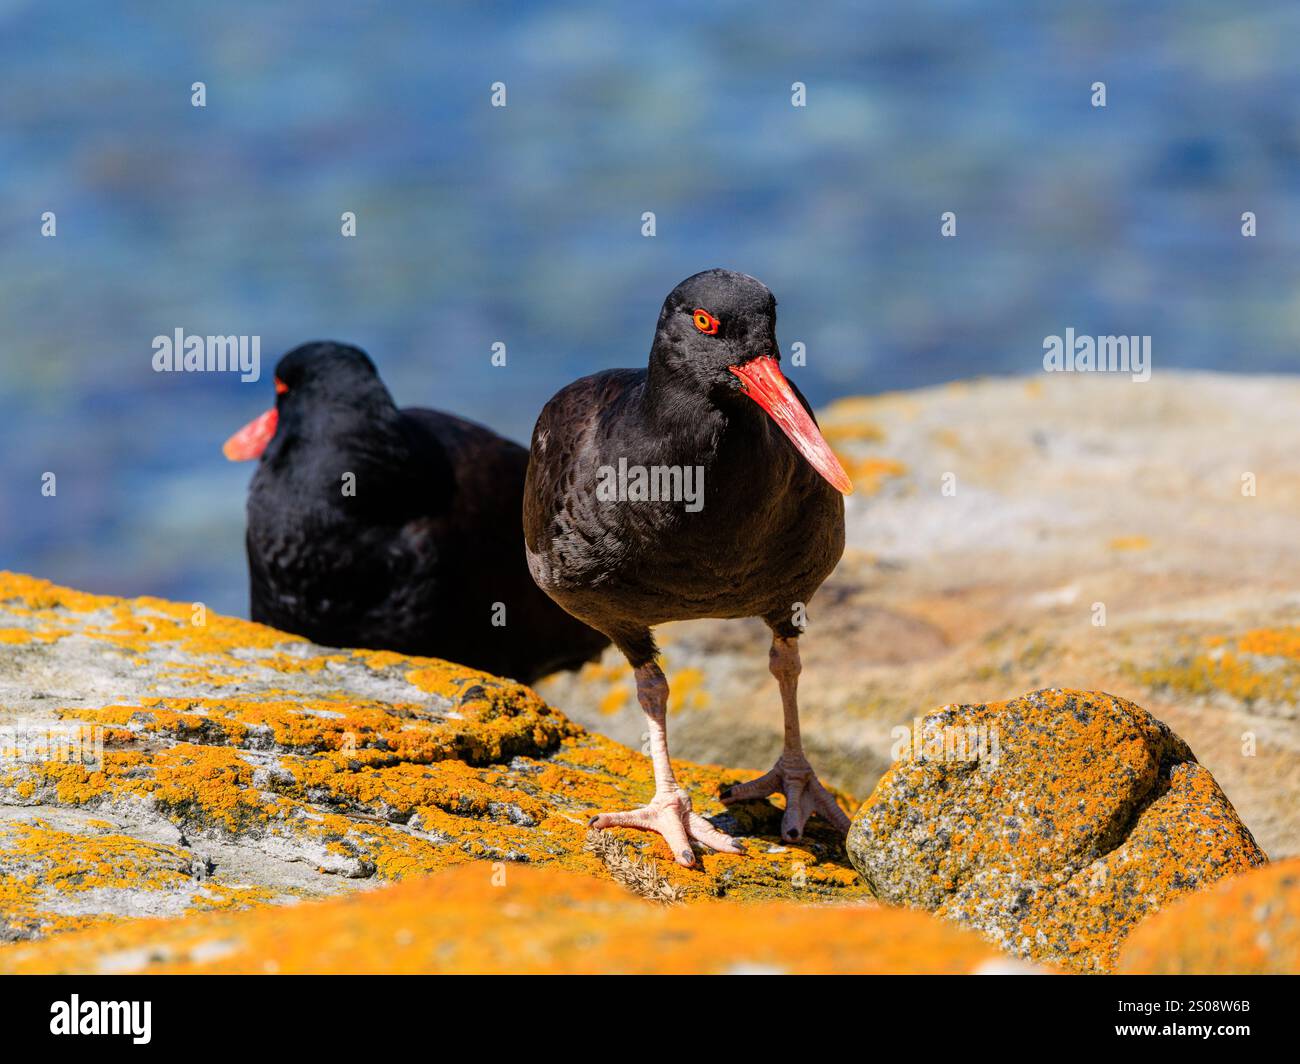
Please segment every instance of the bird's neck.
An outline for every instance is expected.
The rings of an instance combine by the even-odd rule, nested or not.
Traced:
[[[680,374],[652,359],[648,370],[643,397],[643,415],[659,432],[677,437],[695,435],[706,436],[717,433],[727,423],[725,414],[696,382],[684,379]]]
[[[278,436],[266,455],[270,473],[285,484],[308,485],[332,498],[347,475],[357,483],[356,496],[361,499],[363,483],[368,497],[362,501],[362,507],[377,504],[389,505],[391,500],[415,492],[427,477],[426,462],[413,461],[415,447],[397,409],[363,409],[359,411],[328,414],[318,411],[287,419],[283,436]],[[354,510],[358,504],[349,503]]]
[[[712,394],[693,380],[685,379],[677,372],[651,359],[642,397],[642,419],[652,429],[651,438],[663,441],[673,455],[692,454],[706,461],[727,449],[728,440],[748,439],[750,446],[761,445],[765,436],[764,415],[756,405],[738,393]]]

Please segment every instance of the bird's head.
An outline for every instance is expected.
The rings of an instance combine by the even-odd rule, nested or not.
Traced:
[[[754,277],[723,269],[710,269],[686,279],[675,287],[662,306],[651,356],[651,375],[666,374],[724,406],[753,401],[771,418],[818,473],[844,495],[852,492],[851,482],[798,395],[780,370],[780,352],[776,337],[776,299],[768,287]]]
[[[346,432],[348,428],[370,422],[379,414],[394,409],[391,398],[370,358],[358,347],[334,342],[310,342],[293,349],[280,359],[274,374],[275,405],[250,422],[229,438],[223,446],[223,454],[233,462],[260,458],[274,439],[317,425],[325,434]]]

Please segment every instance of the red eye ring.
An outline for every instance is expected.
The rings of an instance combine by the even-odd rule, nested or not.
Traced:
[[[709,335],[716,335],[719,329],[720,323],[718,319],[702,308],[696,308],[693,313],[693,321],[696,328],[702,333]]]

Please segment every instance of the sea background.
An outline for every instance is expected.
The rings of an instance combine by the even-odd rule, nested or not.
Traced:
[[[1284,2],[904,3],[316,3],[312,5],[0,2],[0,565],[97,592],[161,595],[247,615],[242,508],[251,467],[223,460],[221,441],[271,402],[270,373],[278,354],[309,338],[345,339],[370,351],[399,403],[451,409],[526,442],[539,406],[569,379],[608,366],[643,365],[662,296],[682,277],[717,264],[758,275],[778,294],[781,344],[804,343],[808,365],[790,371],[813,402],[986,375],[1040,373],[1043,337],[1064,332],[1151,335],[1155,372],[1177,367],[1252,373],[1300,371],[1300,6]],[[152,338],[174,332],[260,335],[264,379],[153,373]],[[358,236],[340,236],[341,212],[357,212]],[[957,213],[957,237],[940,237],[941,212]],[[41,212],[57,213],[58,237],[41,237]],[[207,107],[191,107],[192,82],[207,83]],[[807,107],[791,107],[791,83],[807,85]],[[1106,82],[1107,107],[1090,106],[1094,81]],[[1240,235],[1245,210],[1257,213],[1258,236]],[[496,81],[506,83],[508,107],[489,106]],[[643,211],[656,212],[657,235],[641,236]],[[507,368],[489,362],[496,341],[507,344]],[[58,495],[41,495],[42,473],[53,471]]]

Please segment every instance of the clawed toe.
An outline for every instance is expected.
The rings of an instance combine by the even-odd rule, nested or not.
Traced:
[[[738,802],[761,799],[777,793],[783,794],[786,800],[786,808],[782,818],[781,833],[783,839],[791,842],[798,841],[802,836],[808,820],[813,813],[817,813],[841,833],[847,833],[850,825],[849,819],[830,793],[820,782],[806,760],[783,757],[772,770],[757,779],[726,788],[720,794],[721,801],[728,805]]]
[[[678,793],[655,796],[648,805],[632,811],[599,814],[589,821],[589,826],[598,830],[613,827],[627,827],[655,832],[664,838],[678,863],[687,867],[693,866],[697,860],[691,844],[693,840],[716,851],[743,856],[746,851],[736,840],[716,828],[705,819],[692,811],[690,800],[686,795]]]
[[[783,789],[783,778],[776,767],[767,773],[753,780],[730,786],[720,791],[719,797],[725,804],[762,799]]]

